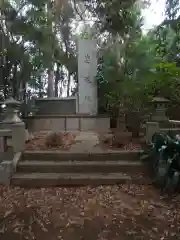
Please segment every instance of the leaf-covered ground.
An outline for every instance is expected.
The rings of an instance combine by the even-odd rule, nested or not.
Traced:
[[[75,133],[67,132],[49,132],[43,131],[45,132],[40,132],[34,133],[33,137],[26,142],[26,150],[32,150],[30,151],[37,150],[35,151],[42,150],[69,150],[71,146],[71,145],[75,143],[75,139],[76,135]],[[56,139],[50,137],[54,136],[50,134],[54,133],[61,138],[62,138],[60,142],[57,142],[56,142],[57,140],[59,141],[60,139]],[[48,145],[47,147],[47,139],[50,144],[50,141],[52,145],[55,145],[53,144],[54,139],[56,144],[57,143],[56,146],[54,146]]]
[[[111,132],[107,133],[99,132],[98,135],[99,140],[100,144],[99,144],[102,149],[120,150],[139,150],[143,148],[144,146],[144,142],[142,137],[136,138],[132,138],[132,134],[129,132],[119,132],[114,130]]]
[[[75,188],[51,188],[33,189],[29,190],[21,188],[6,187],[0,186],[0,240],[22,240],[26,239],[49,240],[63,239],[68,240],[78,240],[82,239],[87,240],[94,240],[98,239],[105,240],[112,240],[155,239],[160,240],[169,239],[180,239],[180,216],[179,212],[180,202],[180,198],[177,197],[172,200],[163,199],[159,194],[159,191],[149,186],[123,185],[119,186],[110,186],[93,188],[89,187]]]

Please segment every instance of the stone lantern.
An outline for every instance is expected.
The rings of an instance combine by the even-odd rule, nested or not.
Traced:
[[[5,100],[3,104],[5,108],[5,117],[3,121],[3,123],[8,124],[16,123],[20,123],[23,121],[19,118],[18,113],[18,109],[21,104],[21,102],[17,101],[12,97],[9,97],[9,98]]]
[[[18,113],[18,109],[21,104],[21,102],[17,101],[12,97],[10,96],[9,98],[5,100],[3,104],[4,106],[5,111],[4,116],[5,114],[4,120],[3,120],[1,125],[1,129],[10,130],[11,130],[12,134],[12,137],[9,138],[8,136],[7,140],[7,146],[12,147],[14,153],[15,152],[20,152],[24,150],[25,146],[26,136],[25,125],[23,121],[19,118]]]
[[[151,118],[152,121],[159,122],[163,122],[168,121],[168,116],[167,118],[166,113],[167,107],[169,100],[162,97],[156,97],[151,101],[151,105],[152,103],[153,105],[155,109],[155,110],[152,115]]]

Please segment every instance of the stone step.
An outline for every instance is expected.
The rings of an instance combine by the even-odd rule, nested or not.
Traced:
[[[88,152],[81,153],[83,152],[77,153],[69,152],[61,151],[63,152],[57,151],[58,152],[50,151],[26,151],[23,153],[22,160],[29,160],[34,161],[38,160],[49,161],[68,161],[66,160],[75,161],[82,161],[80,160],[87,161],[107,161],[124,160],[135,161],[139,161],[140,157],[140,153],[143,152],[139,150],[131,151],[121,150],[123,151],[110,151],[90,153]]]
[[[168,133],[167,134],[170,132],[172,132],[174,135],[179,134],[180,134],[180,128],[161,128],[160,131],[164,133]]]
[[[68,172],[75,173],[92,173],[90,172],[97,173],[105,173],[112,172],[110,173],[123,172],[133,173],[136,172],[142,172],[146,169],[143,163],[139,161],[107,161],[58,161],[37,161],[33,160],[35,161],[20,161],[18,164],[17,168],[17,172],[22,172],[26,173],[31,172],[38,173],[36,172],[47,173],[64,173]]]
[[[120,173],[110,173],[106,174],[94,173],[85,174],[71,173],[22,173],[17,173],[12,176],[11,183],[13,185],[24,187],[42,187],[63,186],[74,186],[95,185],[104,185],[123,184],[127,183],[146,184],[150,184],[152,183],[140,176],[136,176],[132,177],[126,174]]]

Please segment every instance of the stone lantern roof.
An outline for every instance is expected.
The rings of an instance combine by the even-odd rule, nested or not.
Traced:
[[[21,102],[16,100],[12,97],[10,97],[4,101],[3,104],[7,105],[5,106],[9,106],[14,107],[12,106],[16,107],[21,105]]]
[[[154,97],[151,102],[154,103],[168,103],[169,101],[169,100],[163,97]]]

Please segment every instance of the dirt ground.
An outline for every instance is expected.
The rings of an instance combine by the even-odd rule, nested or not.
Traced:
[[[27,239],[48,240],[54,240],[58,239],[69,240],[78,240],[82,239],[87,240],[128,240],[139,239],[148,240],[152,239],[163,240],[180,239],[180,216],[179,212],[180,202],[180,197],[176,197],[172,200],[167,200],[160,196],[159,191],[150,186],[124,185],[118,186],[109,186],[93,188],[89,187],[75,188],[56,188],[28,189],[0,186],[0,240],[23,240]]]

